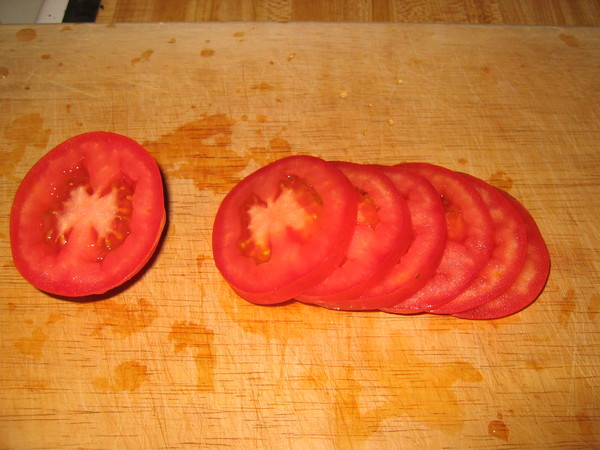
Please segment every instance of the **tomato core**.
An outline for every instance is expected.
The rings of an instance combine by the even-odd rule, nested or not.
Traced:
[[[88,171],[79,164],[63,171],[64,180],[57,183],[52,187],[50,195],[54,200],[48,210],[43,214],[41,226],[44,241],[51,251],[59,253],[65,245],[74,240],[88,250],[88,256],[99,261],[104,259],[107,253],[117,248],[126,240],[130,233],[129,223],[133,209],[132,200],[134,189],[133,182],[122,175],[99,191],[95,191],[91,185]]]
[[[257,264],[263,264],[271,260],[271,237],[275,235],[286,235],[291,239],[300,243],[307,241],[320,229],[319,222],[323,207],[323,202],[312,185],[301,178],[294,175],[289,175],[279,182],[279,189],[275,196],[272,200],[264,200],[254,193],[250,194],[241,206],[241,235],[239,241],[239,247],[243,255],[252,259]]]

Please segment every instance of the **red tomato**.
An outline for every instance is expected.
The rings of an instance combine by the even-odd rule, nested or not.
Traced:
[[[538,296],[542,290],[548,278],[550,267],[550,259],[547,247],[535,221],[526,209],[515,199],[503,191],[502,193],[514,205],[524,222],[527,239],[527,250],[524,263],[517,277],[510,287],[497,297],[474,309],[454,314],[454,316],[467,319],[494,319],[504,317],[515,313],[530,305]]]
[[[242,297],[253,302],[263,304],[277,303],[293,298],[324,279],[342,262],[350,243],[357,215],[358,196],[352,184],[344,174],[332,164],[321,159],[309,156],[291,156],[272,163],[251,174],[236,185],[223,200],[216,215],[213,230],[213,252],[216,266],[234,290]]]
[[[379,282],[386,272],[394,266],[405,252],[411,240],[411,232],[410,217],[406,203],[390,179],[373,167],[345,162],[332,162],[350,179],[358,194],[358,213],[351,242],[342,265],[320,283],[299,295],[295,299],[334,309],[377,309],[373,304],[355,298],[363,291]]]
[[[482,305],[497,296],[508,288],[516,278],[524,262],[527,248],[527,240],[524,223],[515,207],[495,188],[483,181],[470,175],[463,174],[473,185],[483,199],[489,210],[495,227],[493,250],[490,258],[469,287],[448,303],[430,312],[441,314],[451,314],[472,309]]]
[[[375,166],[380,170],[391,180],[406,201],[411,219],[412,233],[410,246],[398,263],[391,268],[379,282],[368,290],[361,293],[357,301],[367,305],[375,305],[380,309],[393,306],[418,291],[431,277],[437,268],[445,248],[446,234],[446,225],[442,203],[439,195],[434,188],[425,178],[413,171],[399,166]]]
[[[150,154],[136,142],[124,136],[103,132],[81,134],[64,142],[43,157],[27,174],[17,190],[10,217],[10,235],[13,258],[18,271],[36,287],[51,294],[73,297],[104,293],[131,278],[146,264],[157,246],[166,220],[162,179],[158,166]]]
[[[437,308],[453,299],[468,286],[489,258],[492,246],[494,229],[492,220],[485,204],[475,189],[462,175],[442,167],[425,163],[409,163],[401,166],[415,171],[428,179],[441,197],[445,212],[447,228],[447,238],[443,256],[435,274],[416,294],[385,311],[400,313],[417,313]]]

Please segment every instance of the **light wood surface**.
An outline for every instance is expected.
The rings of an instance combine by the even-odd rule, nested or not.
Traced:
[[[500,24],[577,26],[600,26],[600,3],[596,0],[550,0],[546,1],[526,0],[334,0],[223,0],[103,0],[96,22],[108,23],[113,22],[203,21],[319,21],[445,23]]]
[[[589,448],[600,446],[600,295],[599,291],[600,137],[600,30],[592,28],[382,24],[179,23],[155,24],[0,26],[0,99],[0,211],[0,448],[311,448],[320,449],[453,448]],[[275,158],[298,153],[369,163],[428,161],[473,174],[508,190],[530,209],[547,241],[553,266],[545,291],[531,307],[515,316],[491,322],[466,321],[442,316],[403,317],[379,313],[344,313],[293,303],[276,307],[256,307],[233,295],[214,267],[210,247],[212,221],[222,196],[244,175]],[[122,133],[144,144],[162,167],[168,194],[168,227],[156,257],[139,278],[119,292],[95,302],[70,302],[42,294],[22,279],[12,263],[8,241],[8,214],[15,190],[28,169],[53,146],[74,135],[94,129]]]

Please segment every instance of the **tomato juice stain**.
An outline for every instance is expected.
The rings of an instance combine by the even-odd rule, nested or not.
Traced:
[[[565,325],[569,322],[571,314],[575,311],[576,305],[575,292],[573,288],[568,289],[560,303],[561,314],[559,319],[561,324]]]
[[[129,336],[144,329],[157,319],[158,315],[158,309],[146,299],[140,298],[136,304],[127,304],[119,303],[112,299],[107,299],[103,301],[93,303],[96,314],[101,317],[101,322],[97,326],[94,332],[97,336],[104,329],[108,327],[114,333],[123,337]]]
[[[206,48],[201,50],[200,55],[202,57],[210,57],[214,55],[215,54],[215,50]]]
[[[274,90],[274,86],[270,84],[265,82],[261,82],[261,83],[251,86],[250,89],[255,90]]]
[[[49,336],[45,333],[43,329],[38,327],[32,331],[31,336],[27,337],[23,337],[17,340],[14,344],[15,348],[22,354],[24,355],[33,357],[35,359],[40,359],[42,356],[42,350]]]
[[[43,128],[43,118],[38,114],[26,114],[15,119],[4,129],[4,136],[10,144],[10,151],[5,151],[4,149],[0,150],[4,163],[0,168],[0,176],[5,175],[11,175],[22,158],[27,147],[31,147],[37,150],[45,150],[49,141],[51,130]]]
[[[31,41],[36,38],[37,34],[37,33],[34,29],[30,28],[23,28],[16,33],[16,39],[20,42],[27,42]]]
[[[566,45],[570,47],[575,48],[579,47],[579,43],[578,39],[574,36],[568,34],[562,33],[558,35],[560,36],[559,37]]]
[[[513,180],[503,171],[498,171],[491,175],[488,183],[495,187],[503,190],[508,192],[512,188],[513,184]]]
[[[503,421],[499,420],[494,420],[488,423],[488,435],[508,442],[509,433],[509,429]]]
[[[246,147],[246,152],[241,154],[233,150],[233,128],[237,121],[223,114],[213,114],[182,125],[172,132],[163,135],[157,140],[142,143],[143,147],[154,155],[169,177],[188,179],[193,180],[198,190],[211,190],[216,193],[227,193],[240,179],[239,173],[248,166],[249,161],[253,160],[260,166],[292,154],[291,146],[287,140],[277,136],[270,139],[267,146]],[[249,127],[253,125],[246,113],[240,117]]]
[[[151,57],[154,52],[154,50],[145,50],[140,56],[132,59],[131,61],[132,65],[134,65],[141,62],[145,62],[149,61]]]
[[[196,364],[197,374],[197,390],[202,391],[214,391],[214,367],[216,360],[213,349],[214,332],[202,325],[191,322],[183,321],[179,321],[172,324],[168,338],[173,344],[175,353],[182,353],[188,350],[192,352]]]
[[[137,361],[127,361],[120,364],[116,367],[112,376],[110,377],[100,377],[92,379],[92,384],[99,390],[110,392],[116,392],[135,391],[140,388],[143,383],[147,381],[148,375],[147,366],[144,365]]]

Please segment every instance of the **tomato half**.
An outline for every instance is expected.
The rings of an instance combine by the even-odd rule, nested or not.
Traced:
[[[15,195],[10,220],[10,235],[13,258],[18,271],[36,287],[51,294],[73,297],[104,293],[134,276],[147,262],[156,248],[165,223],[164,193],[161,174],[155,160],[142,146],[127,137],[107,132],[92,132],[73,137],[54,148],[35,164],[22,181]]]
[[[454,314],[454,316],[467,319],[495,319],[504,317],[515,313],[530,305],[539,295],[543,289],[548,277],[550,269],[550,258],[548,249],[537,225],[530,213],[515,199],[507,193],[500,191],[514,205],[524,222],[527,239],[527,248],[525,260],[520,272],[510,287],[497,297],[474,309]]]
[[[406,202],[390,179],[374,167],[346,162],[331,162],[346,175],[355,187],[358,197],[358,211],[352,239],[342,265],[320,283],[299,295],[295,299],[334,309],[375,309],[374,304],[356,299],[361,292],[380,282],[381,278],[394,266],[405,252],[411,240],[411,230],[410,217]]]
[[[435,273],[445,248],[446,234],[446,225],[443,206],[439,195],[431,184],[423,177],[414,171],[398,166],[375,166],[392,181],[406,202],[411,220],[411,241],[407,251],[401,258],[397,264],[392,267],[378,283],[360,294],[357,300],[366,305],[372,305],[380,309],[393,306],[418,291]]]
[[[475,189],[462,175],[440,166],[426,163],[408,163],[401,166],[414,171],[428,179],[441,197],[445,213],[447,229],[447,237],[443,256],[435,274],[417,293],[386,311],[400,313],[417,313],[437,308],[450,301],[466,288],[489,258],[491,253],[494,231],[493,222],[485,204]]]
[[[218,210],[213,227],[213,251],[215,264],[225,279],[240,296],[252,302],[263,304],[277,303],[293,298],[324,279],[342,262],[350,243],[357,215],[358,197],[356,190],[346,176],[332,164],[316,157],[298,155],[281,159],[263,167],[242,180],[225,196]]]
[[[525,259],[527,247],[527,240],[524,223],[516,208],[495,188],[482,180],[467,174],[461,174],[471,182],[480,195],[490,212],[495,228],[493,249],[490,258],[470,285],[455,298],[448,303],[430,312],[441,314],[451,314],[475,308],[496,297],[510,286],[520,271]]]

